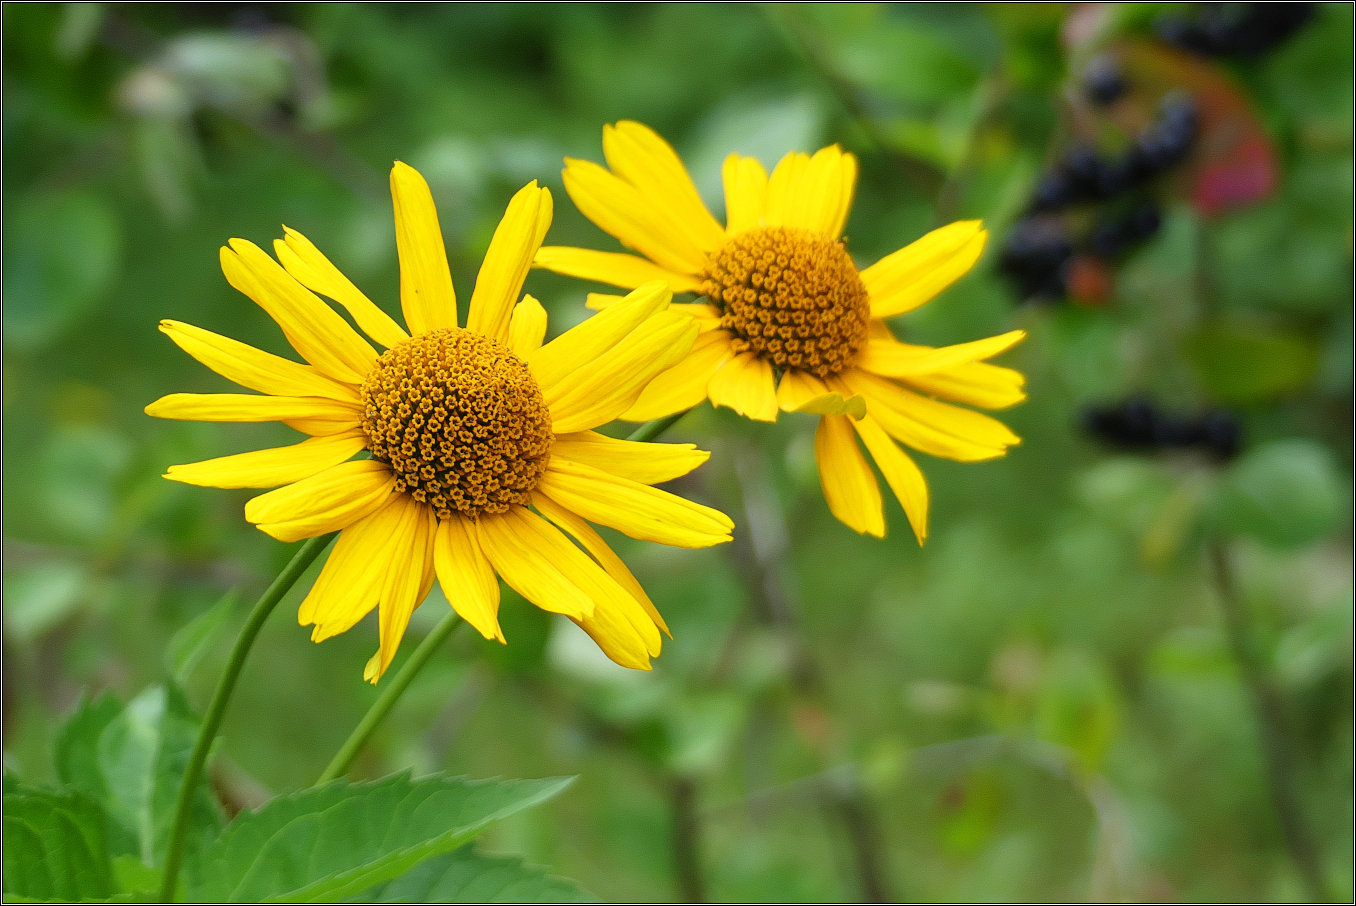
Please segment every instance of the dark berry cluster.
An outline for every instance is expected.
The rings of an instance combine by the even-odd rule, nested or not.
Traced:
[[[1239,451],[1241,430],[1236,416],[1226,410],[1212,409],[1193,415],[1184,415],[1165,412],[1151,399],[1144,395],[1135,395],[1113,405],[1088,407],[1083,411],[1082,424],[1086,433],[1113,447],[1124,450],[1141,452],[1194,449],[1205,451],[1223,460],[1231,459]]]
[[[1195,54],[1212,57],[1256,58],[1273,49],[1292,35],[1312,18],[1316,4],[1309,3],[1204,3],[1193,15],[1165,14],[1155,21],[1154,29],[1159,38],[1170,44]]]

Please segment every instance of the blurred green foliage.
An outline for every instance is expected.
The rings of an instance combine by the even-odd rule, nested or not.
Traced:
[[[861,159],[848,248],[865,265],[951,218],[984,217],[995,241],[974,273],[896,326],[909,341],[942,345],[1021,327],[1031,335],[1006,361],[1028,374],[1030,401],[1002,416],[1025,440],[1008,458],[985,464],[924,461],[933,499],[929,544],[919,550],[893,503],[886,541],[857,537],[829,516],[813,470],[812,420],[791,415],[765,428],[704,407],[670,433],[714,452],[682,491],[733,514],[740,536],[730,550],[674,551],[611,536],[665,615],[675,635],[649,675],[616,669],[575,629],[505,594],[506,648],[461,633],[418,679],[356,769],[361,777],[405,769],[513,777],[580,776],[559,799],[506,820],[482,837],[488,850],[521,852],[610,901],[679,897],[680,824],[691,818],[707,897],[756,900],[856,899],[868,894],[860,856],[874,852],[877,880],[898,899],[1304,899],[1269,790],[1256,716],[1227,640],[1204,548],[1226,543],[1258,655],[1284,697],[1300,799],[1332,892],[1352,896],[1352,317],[1352,8],[1332,3],[1278,50],[1256,62],[1215,62],[1246,97],[1278,152],[1279,188],[1254,206],[1206,218],[1173,187],[1163,190],[1164,228],[1119,268],[1107,303],[1024,308],[996,271],[997,248],[1062,142],[1083,56],[1072,6],[770,5],[5,4],[4,15],[4,502],[5,764],[32,784],[117,763],[146,773],[146,795],[163,795],[136,740],[179,738],[185,704],[155,685],[172,673],[202,708],[242,615],[225,593],[257,594],[292,554],[243,522],[244,492],[188,488],[159,478],[165,466],[287,442],[285,427],[155,422],[141,408],[165,392],[228,389],[154,329],[170,316],[285,354],[275,326],[221,278],[215,248],[236,235],[264,244],[287,224],[303,231],[380,304],[395,311],[398,277],[385,173],[396,158],[420,168],[434,189],[456,281],[464,297],[511,191],[536,178],[557,196],[551,243],[616,248],[571,206],[558,177],[564,155],[599,159],[602,124],[634,117],[671,139],[712,209],[721,211],[719,162],[729,150],[774,159],[838,140]],[[377,637],[372,620],[319,647],[284,614],[264,628],[228,717],[212,785],[229,812],[310,783],[376,696],[360,675]],[[1132,455],[1109,450],[1079,433],[1079,407],[1141,390],[1181,409],[1230,404],[1243,422],[1244,454],[1225,466],[1188,454]],[[122,762],[75,753],[55,732],[87,690],[137,700]],[[535,271],[526,287],[549,307],[552,336],[585,317],[583,284]],[[1161,4],[1127,5],[1096,23],[1102,40],[1146,34]],[[70,844],[117,849],[119,832],[155,848],[161,829],[138,825],[131,802],[108,838]],[[455,890],[466,850],[399,882]],[[447,606],[437,589],[413,619],[411,636],[427,632]],[[89,876],[62,897],[112,889],[113,879]]]

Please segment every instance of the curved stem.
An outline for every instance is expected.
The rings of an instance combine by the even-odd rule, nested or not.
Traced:
[[[653,420],[644,424],[626,438],[630,441],[647,442],[655,440],[692,410],[688,409],[665,417]]]
[[[177,881],[194,793],[203,773],[207,756],[220,725],[249,651],[265,621],[279,602],[337,533],[332,533],[307,540],[255,605],[237,639],[204,718],[179,791],[159,898],[164,903],[174,902]]]

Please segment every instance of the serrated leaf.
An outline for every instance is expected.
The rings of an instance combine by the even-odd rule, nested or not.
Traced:
[[[228,623],[239,600],[238,591],[233,589],[227,593],[211,607],[178,630],[171,639],[166,650],[166,668],[177,683],[184,683],[202,657],[211,649]]]
[[[342,780],[273,800],[256,811],[242,812],[201,856],[192,874],[199,882],[186,884],[187,900],[227,902],[312,902],[349,897],[400,875],[424,860],[460,846],[489,824],[559,793],[570,781],[566,779],[531,781],[471,781],[437,776],[414,780],[402,773],[376,782],[350,784]]]
[[[3,797],[3,889],[7,900],[17,899],[65,901],[108,898],[114,894],[114,883],[106,836],[106,818],[96,801],[77,791],[58,792],[24,785],[6,776]]]
[[[545,869],[525,863],[520,857],[482,854],[471,844],[454,851],[427,859],[396,879],[370,888],[355,898],[351,902],[400,903],[435,903],[521,902],[536,903],[567,902],[571,903],[598,902],[596,898],[568,879],[548,875]]]

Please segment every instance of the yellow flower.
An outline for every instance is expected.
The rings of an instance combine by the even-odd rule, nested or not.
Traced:
[[[563,183],[579,209],[597,225],[643,256],[563,247],[540,248],[535,266],[630,289],[652,279],[706,297],[706,303],[676,306],[695,315],[702,333],[686,359],[651,382],[622,419],[647,420],[690,408],[705,399],[755,420],[774,421],[779,410],[820,414],[814,446],[823,490],[833,515],[858,532],[884,537],[885,527],[879,486],[853,435],[861,439],[903,507],[921,544],[926,536],[928,496],[922,473],[896,441],[933,456],[973,462],[1001,456],[1020,439],[1000,422],[942,399],[990,409],[1011,406],[1025,398],[1021,373],[982,362],[1022,340],[1022,331],[940,349],[899,343],[884,320],[922,306],[969,270],[982,253],[987,235],[978,221],[953,222],[859,272],[841,239],[856,183],[856,160],[835,145],[813,154],[789,153],[768,176],[759,161],[732,153],[722,165],[727,223],[723,228],[703,204],[681,160],[663,139],[643,124],[625,121],[604,128],[603,147],[609,169],[587,161],[567,159]],[[594,294],[589,306],[606,309],[617,297]]]
[[[227,281],[266,310],[307,364],[300,364],[182,322],[165,320],[159,328],[194,358],[232,381],[265,394],[170,394],[147,407],[147,413],[161,418],[244,422],[279,421],[312,436],[299,444],[171,467],[165,477],[190,484],[229,488],[279,488],[248,501],[245,517],[271,536],[288,542],[342,530],[332,552],[298,614],[317,642],[347,630],[378,606],[380,646],[364,673],[374,683],[389,666],[410,619],[437,579],[455,610],[486,637],[505,641],[497,619],[500,577],[535,605],[572,618],[616,663],[645,670],[660,651],[664,621],[633,575],[587,522],[604,524],[633,537],[695,549],[728,541],[733,524],[724,514],[651,487],[690,472],[710,455],[691,446],[615,440],[592,431],[632,407],[648,380],[686,356],[699,332],[690,314],[669,308],[671,292],[662,282],[642,285],[611,309],[543,345],[547,314],[532,296],[519,297],[525,276],[552,220],[552,196],[534,182],[516,193],[492,238],[462,328],[434,203],[418,172],[398,162],[391,173],[405,330],[364,295],[303,236],[289,229],[275,245],[278,262],[252,243],[234,238],[220,253]],[[315,293],[334,299],[385,353],[380,353]]]

